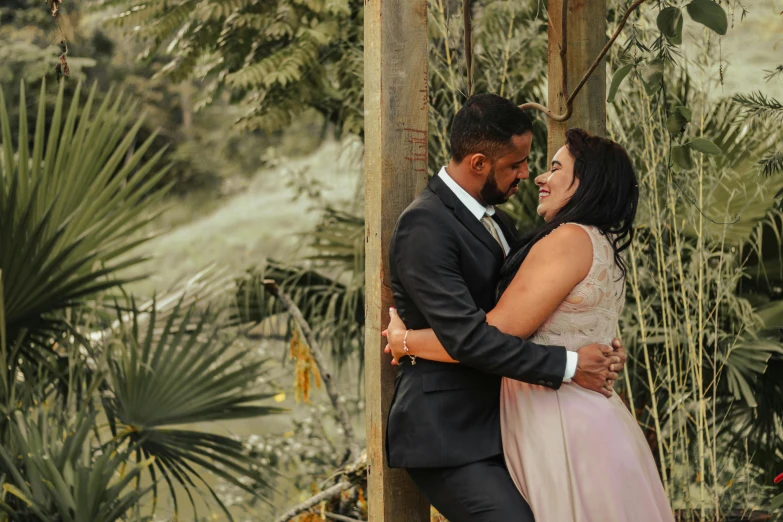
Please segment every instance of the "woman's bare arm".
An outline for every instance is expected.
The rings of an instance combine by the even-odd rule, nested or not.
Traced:
[[[534,245],[511,283],[494,309],[487,314],[487,322],[501,331],[522,338],[530,337],[566,298],[573,288],[586,277],[592,265],[593,248],[591,240],[586,231],[579,226],[567,224],[560,227]],[[449,356],[432,329],[409,331],[407,339],[407,346],[410,354],[426,359],[443,362],[458,362]],[[387,335],[391,351],[395,359],[407,354],[403,351],[403,340],[406,328],[395,312],[392,316]]]

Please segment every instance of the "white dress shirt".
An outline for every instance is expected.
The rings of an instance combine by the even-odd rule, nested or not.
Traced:
[[[493,205],[485,205],[479,202],[458,184],[448,173],[444,166],[438,173],[439,177],[476,218],[479,222],[485,215],[492,216],[496,213]],[[576,371],[578,360],[578,356],[576,352],[567,351],[567,362],[563,382],[570,382]],[[493,218],[492,222],[497,232],[506,255],[510,252],[510,247],[498,223]]]

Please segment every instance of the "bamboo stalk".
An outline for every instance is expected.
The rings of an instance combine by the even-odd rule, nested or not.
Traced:
[[[697,292],[697,311],[698,329],[696,333],[696,340],[698,347],[698,355],[697,359],[699,396],[699,404],[698,433],[700,475],[701,479],[699,485],[700,489],[701,517],[705,518],[705,462],[706,458],[704,445],[706,412],[703,371],[704,348],[702,343],[704,320],[704,261],[703,257],[704,243],[704,230],[703,213],[699,212],[698,217],[697,248],[697,269],[698,273]],[[703,157],[700,155],[698,173],[698,202],[699,208],[703,208],[704,199],[703,188],[703,179],[704,175],[703,164]]]
[[[463,0],[463,13],[464,35],[464,43],[467,74],[467,94],[469,98],[473,93],[473,43],[471,23],[471,0]]]
[[[506,37],[506,41],[504,51],[504,59],[503,70],[501,76],[501,83],[499,91],[499,96],[504,96],[504,91],[510,56],[510,43],[513,32],[513,26],[514,20],[513,16],[509,16],[509,25]]]
[[[712,463],[713,481],[716,486],[719,480],[717,466],[717,439],[718,427],[716,421],[717,399],[718,366],[719,334],[719,319],[720,307],[718,306],[723,296],[723,281],[722,277],[725,248],[726,227],[729,225],[724,223],[718,267],[719,272],[717,277],[716,302],[715,312],[714,316],[715,340],[713,344],[713,380],[712,387],[713,391],[712,400],[712,434],[713,438],[712,445],[713,450]],[[720,510],[720,498],[718,488],[714,487],[714,496],[716,515]]]
[[[453,59],[449,45],[448,32],[448,22],[446,18],[443,0],[438,0],[438,5],[442,30],[441,33],[442,34],[445,48],[446,61],[448,68],[451,82],[450,89],[452,96],[454,111],[455,115],[461,107],[457,97],[457,92],[456,81],[453,66]]]
[[[649,348],[647,340],[647,332],[643,318],[644,318],[641,307],[642,298],[638,284],[639,279],[637,267],[636,257],[634,253],[634,249],[629,249],[630,253],[632,272],[632,289],[637,306],[637,314],[639,318],[641,340],[647,371],[648,385],[650,389],[653,413],[653,418],[655,425],[656,432],[659,436],[662,433],[659,418],[658,407],[654,379],[652,375],[652,367],[649,352]],[[659,457],[662,463],[661,470],[662,478],[665,490],[668,492],[668,479],[665,464],[665,456],[663,452],[662,445],[658,443]]]
[[[656,283],[659,293],[663,297],[661,305],[664,334],[664,352],[668,360],[666,366],[666,380],[669,394],[672,395],[672,382],[676,387],[676,382],[674,378],[677,361],[673,354],[673,344],[672,335],[677,330],[672,328],[669,319],[669,310],[668,275],[664,262],[665,254],[663,248],[663,228],[662,221],[663,213],[659,203],[658,175],[651,176],[653,188],[650,192],[654,211],[656,262],[657,276]],[[653,122],[659,121],[659,117],[654,119],[650,105],[643,104],[643,111],[646,107],[650,112],[642,120],[646,122],[645,143],[645,152],[648,156],[648,163],[652,166],[662,164],[659,149],[654,142],[654,130],[651,126]],[[674,446],[675,430],[671,429],[669,437],[669,445],[670,451]],[[659,445],[665,445],[665,438],[660,437],[659,431]],[[661,465],[665,470],[668,463],[662,459]],[[665,484],[667,491],[671,492],[670,484]],[[643,95],[640,90],[638,94],[644,100]],[[677,396],[676,389],[673,396]]]

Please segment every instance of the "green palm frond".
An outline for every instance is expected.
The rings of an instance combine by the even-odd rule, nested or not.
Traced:
[[[750,378],[739,395],[752,394],[753,400],[750,404],[745,401],[735,401],[725,407],[727,425],[731,427],[729,431],[731,436],[726,451],[735,452],[744,460],[747,446],[753,449],[753,461],[763,468],[768,475],[778,473],[776,455],[783,441],[783,366],[783,357],[779,350],[768,351],[763,349],[754,356],[756,361],[742,361],[737,371],[751,370],[746,374]],[[760,365],[762,357],[766,359],[762,372],[751,369],[750,365]],[[727,361],[732,364],[739,361]],[[766,351],[768,356],[762,354]]]
[[[777,511],[783,507],[783,493],[776,496],[772,499],[769,507],[772,512],[773,512]]]
[[[757,171],[759,158],[771,153],[776,145],[774,124],[763,120],[757,122],[757,132],[747,133],[747,124],[743,119],[745,108],[734,99],[721,99],[704,109],[702,128],[689,127],[685,139],[689,140],[699,136],[707,136],[724,152],[717,156],[700,156],[705,174],[703,212],[709,218],[705,220],[705,230],[711,238],[719,238],[734,247],[747,243],[756,227],[767,219],[769,210],[773,205],[776,193],[783,181],[780,177],[770,176],[760,180],[752,175]],[[690,175],[673,177],[686,197],[677,200],[682,207],[678,212],[690,212],[694,207],[696,188],[691,185]],[[690,225],[685,231],[690,235],[696,232]],[[680,83],[688,84],[687,78]]]
[[[777,341],[757,339],[740,342],[729,351],[725,361],[725,367],[727,374],[727,384],[729,391],[736,400],[742,400],[751,408],[756,408],[758,404],[752,388],[755,379],[764,373],[771,358],[775,355],[783,356],[783,348]]]
[[[258,358],[248,349],[236,347],[232,340],[222,341],[218,331],[209,327],[211,317],[206,313],[199,317],[194,306],[183,308],[177,305],[163,322],[157,319],[155,306],[151,307],[150,317],[145,326],[139,322],[140,313],[131,302],[129,319],[118,309],[121,326],[116,338],[111,341],[109,356],[111,397],[105,400],[106,410],[117,437],[129,441],[137,448],[139,459],[155,458],[154,467],[149,469],[153,482],[159,475],[167,483],[176,507],[175,482],[183,487],[193,503],[192,490],[201,493],[200,483],[229,517],[228,511],[201,474],[204,470],[254,495],[263,497],[262,493],[247,485],[241,478],[250,478],[254,484],[268,484],[261,463],[251,458],[241,441],[225,436],[188,429],[183,426],[211,421],[244,419],[278,413],[284,410],[260,403],[274,395],[259,392],[257,382],[263,376],[265,361]]]
[[[27,419],[18,411],[11,425],[11,445],[0,447],[0,480],[3,490],[9,493],[0,504],[0,508],[11,520],[48,522],[54,520],[66,522],[114,522],[120,519],[152,490],[152,486],[138,487],[133,485],[145,469],[152,464],[151,460],[128,465],[129,449],[121,449],[116,442],[101,446],[92,436],[96,419],[94,413],[82,412],[70,423],[65,423],[40,409],[37,421]]]
[[[340,267],[343,271],[360,274],[364,271],[364,217],[355,214],[326,206],[323,216],[313,231],[307,234],[310,248],[316,252],[307,258],[328,267]]]
[[[262,271],[252,270],[244,277],[237,281],[237,306],[232,318],[236,324],[260,323],[268,319],[274,320],[281,317],[282,307],[275,297],[267,291],[263,283],[264,279],[273,279],[284,292],[290,296],[300,309],[324,348],[329,349],[339,368],[351,355],[358,352],[359,358],[363,360],[363,351],[357,349],[362,343],[364,333],[364,277],[350,278],[346,283],[317,271],[271,262]]]
[[[705,229],[712,238],[724,238],[727,245],[738,246],[748,242],[757,226],[769,218],[769,210],[774,205],[775,193],[781,183],[781,179],[767,178],[759,179],[755,176],[749,176],[747,172],[742,172],[726,169],[710,183],[708,202],[709,215],[712,220],[707,222]]]
[[[142,158],[152,145],[154,135],[131,151],[142,121],[130,100],[120,94],[109,94],[99,108],[93,107],[96,91],[93,87],[82,107],[78,87],[70,107],[65,107],[61,86],[51,118],[45,112],[46,91],[43,85],[32,137],[28,131],[24,85],[20,102],[18,136],[12,136],[8,112],[0,89],[0,124],[2,147],[0,166],[0,271],[3,282],[2,310],[6,339],[16,340],[23,331],[31,341],[48,345],[64,327],[61,310],[80,303],[99,292],[121,285],[130,280],[116,277],[123,269],[139,264],[144,258],[130,255],[134,249],[149,239],[137,233],[156,217],[155,207],[167,190],[158,188],[168,169],[157,166],[163,150],[144,163]],[[24,343],[20,355],[29,359],[39,355],[31,352],[32,343]]]
[[[263,333],[269,335],[283,331],[290,335],[286,315],[275,297],[265,289],[264,279],[272,279],[295,302],[310,325],[322,346],[329,350],[340,368],[354,353],[363,361],[363,351],[358,348],[362,345],[364,332],[364,220],[361,215],[327,206],[314,230],[306,235],[307,244],[312,253],[306,257],[307,267],[297,266],[271,261],[261,270],[251,269],[244,277],[237,279],[236,306],[232,319],[235,324],[264,323]]]
[[[98,322],[103,328],[98,328],[92,324],[84,324],[89,331],[85,336],[90,343],[99,343],[109,337],[135,314],[140,327],[146,327],[153,312],[157,321],[164,321],[179,310],[193,306],[199,307],[203,302],[212,305],[224,306],[230,303],[235,289],[234,278],[227,269],[209,265],[195,274],[175,284],[171,289],[133,307],[122,306],[118,296],[114,301],[115,309],[109,309],[100,306],[90,310],[93,315],[101,318]],[[116,308],[122,312],[122,319],[116,319],[114,314]],[[103,300],[110,300],[111,296],[107,295]]]

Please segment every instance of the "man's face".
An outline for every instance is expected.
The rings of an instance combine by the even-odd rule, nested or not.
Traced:
[[[519,182],[529,178],[529,171],[528,160],[532,144],[533,135],[530,131],[526,133],[512,138],[512,150],[492,163],[485,182],[480,192],[484,203],[490,205],[496,205],[506,202],[518,189]]]

